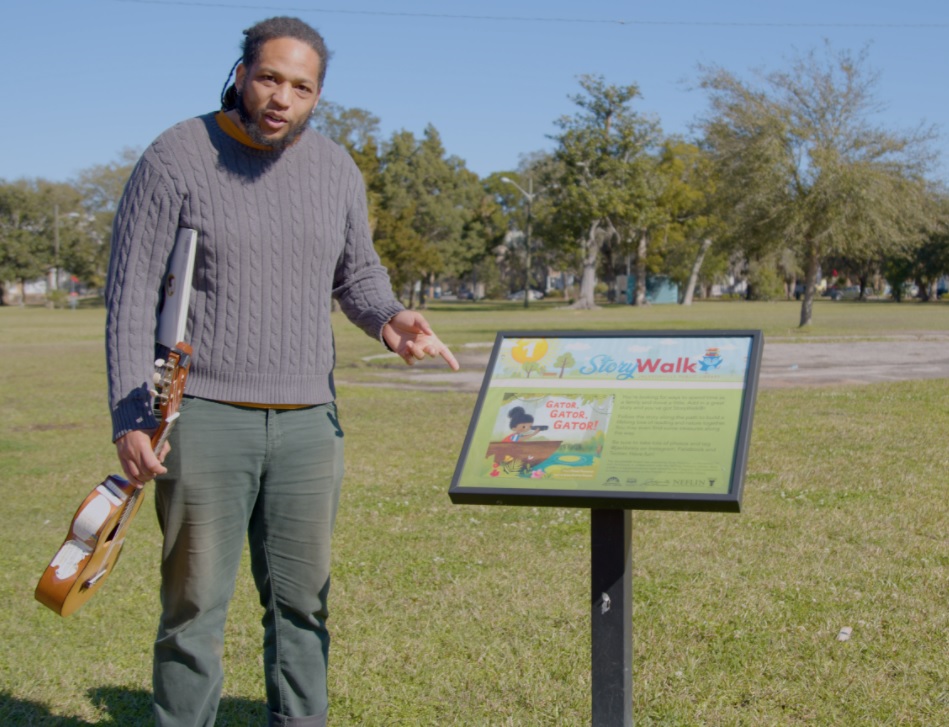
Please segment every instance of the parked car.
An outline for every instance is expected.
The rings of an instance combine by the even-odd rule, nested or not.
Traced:
[[[837,287],[830,288],[827,292],[827,295],[833,300],[854,300],[860,298],[860,286],[848,286],[843,288]]]
[[[523,301],[525,293],[523,289],[522,290],[512,293],[507,296],[507,299],[511,301]],[[529,290],[529,301],[536,301],[541,299],[545,296],[542,292],[535,289]]]

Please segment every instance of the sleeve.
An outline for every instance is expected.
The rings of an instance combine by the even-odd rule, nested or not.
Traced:
[[[350,199],[346,222],[344,246],[336,267],[333,292],[346,316],[371,337],[382,340],[382,330],[386,323],[405,307],[394,296],[388,274],[373,246],[368,220],[368,213],[365,189],[361,175],[352,163]]]
[[[113,441],[133,430],[152,429],[158,426],[153,414],[149,391],[154,362],[158,304],[163,275],[174,243],[181,206],[161,172],[150,163],[147,152],[135,167],[123,193],[113,225],[111,253],[105,292],[106,310],[106,353],[110,408],[113,426]]]

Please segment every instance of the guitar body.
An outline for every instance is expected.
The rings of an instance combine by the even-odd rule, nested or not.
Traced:
[[[63,617],[76,611],[97,591],[118,560],[130,523],[143,502],[142,494],[145,490],[135,487],[123,478],[110,475],[85,498],[74,517],[66,540],[54,557],[41,578],[35,593],[36,599]]]
[[[79,609],[102,585],[117,563],[131,522],[143,502],[144,489],[134,486],[122,477],[110,475],[87,496],[79,507],[71,523],[66,539],[44,572],[35,590],[37,600],[64,618]],[[152,436],[151,443],[156,454],[161,451],[173,424],[179,415],[178,410],[190,364],[191,347],[181,342],[171,352],[167,360],[156,361],[154,405],[160,425]]]

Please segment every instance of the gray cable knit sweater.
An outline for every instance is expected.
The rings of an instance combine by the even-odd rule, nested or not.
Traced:
[[[154,357],[159,290],[179,226],[198,230],[198,245],[186,339],[195,349],[185,393],[214,400],[268,404],[320,404],[334,399],[332,374],[335,358],[330,317],[332,295],[336,297],[346,315],[370,336],[379,338],[386,322],[403,308],[392,294],[389,279],[371,243],[363,178],[346,151],[309,129],[283,153],[252,149],[223,132],[212,113],[180,123],[162,134],[143,154],[127,185],[115,219],[106,295],[107,310],[106,339],[109,393],[115,439],[132,430],[155,427],[148,392]]]

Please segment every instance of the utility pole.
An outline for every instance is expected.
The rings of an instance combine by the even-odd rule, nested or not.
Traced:
[[[527,201],[526,208],[527,217],[526,222],[525,251],[525,274],[524,297],[524,308],[528,308],[531,288],[530,283],[530,279],[532,260],[531,230],[532,216],[532,211],[531,209],[534,196],[532,178],[528,178],[528,191],[526,191],[515,182],[507,177],[502,177],[500,181],[514,185],[520,191]]]

